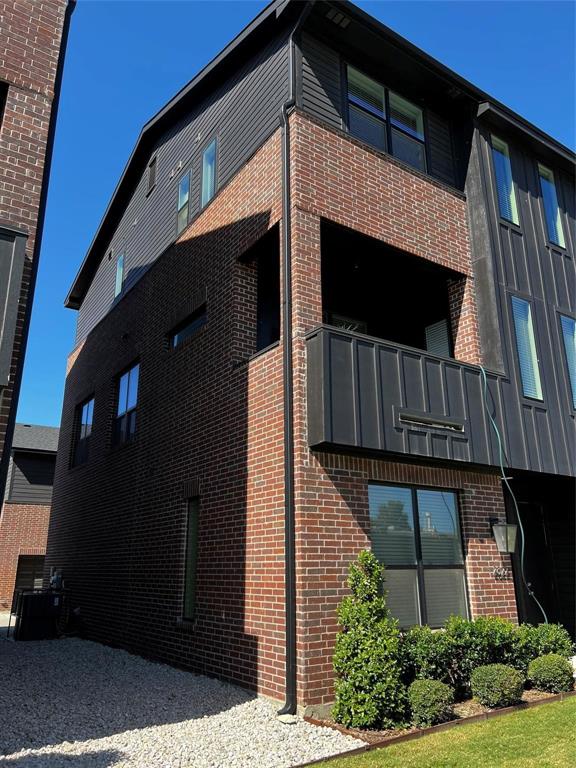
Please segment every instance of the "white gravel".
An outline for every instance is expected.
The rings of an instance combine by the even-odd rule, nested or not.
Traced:
[[[315,727],[300,720],[294,725],[281,724],[275,717],[277,705],[234,686],[148,661],[120,650],[77,639],[37,642],[10,642],[0,636],[0,768],[106,768],[111,765],[117,768],[245,768],[285,768],[361,746],[361,742],[330,729]]]

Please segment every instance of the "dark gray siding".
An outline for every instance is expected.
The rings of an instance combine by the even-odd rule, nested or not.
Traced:
[[[303,33],[300,40],[300,106],[309,114],[335,128],[341,129],[346,127],[344,80],[342,74],[344,57],[335,50],[308,33]],[[455,165],[452,144],[452,134],[449,120],[434,111],[426,110],[426,123],[428,166],[429,174],[452,186],[456,185]],[[382,82],[388,86],[392,86],[383,75]]]
[[[10,377],[10,371],[13,354],[13,347],[16,330],[24,264],[27,235],[21,232],[0,226],[0,389],[9,385]]]
[[[55,455],[14,452],[8,499],[9,503],[47,505],[51,503],[55,464]]]
[[[82,340],[106,314],[114,303],[115,255],[124,253],[125,292],[130,288],[176,237],[176,202],[178,181],[187,168],[192,170],[191,199],[191,218],[199,212],[201,173],[201,154],[214,135],[218,137],[217,186],[222,188],[279,125],[279,110],[288,93],[288,78],[286,33],[272,40],[235,75],[198,105],[195,110],[163,136],[151,154],[157,154],[156,188],[148,195],[147,166],[143,173],[91,284],[78,315],[77,341]],[[107,255],[111,250],[113,255],[109,261]]]

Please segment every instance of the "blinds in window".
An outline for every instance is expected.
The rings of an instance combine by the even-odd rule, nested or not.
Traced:
[[[378,83],[351,66],[347,67],[348,79],[348,97],[351,102],[374,114],[383,119],[385,116],[384,87]]]
[[[516,338],[516,343],[523,390],[524,396],[541,400],[542,396],[541,382],[532,319],[531,306],[529,302],[513,295],[512,300],[512,307]]]
[[[565,243],[560,214],[554,177],[553,172],[549,169],[539,164],[539,173],[546,221],[549,240],[558,245],[565,248]]]
[[[506,143],[492,135],[492,155],[496,182],[500,216],[517,225],[519,224],[514,186],[508,147]]]
[[[401,565],[414,565],[416,561],[412,499],[412,494],[410,488],[393,487],[373,485],[369,487],[369,501],[372,545],[374,553],[379,560],[388,566]]]
[[[446,357],[451,357],[450,336],[447,319],[443,319],[425,328],[426,348],[429,353],[436,355]]]
[[[463,563],[459,525],[455,494],[448,491],[418,490],[417,494],[422,558],[423,565],[454,565]]]
[[[561,316],[561,324],[567,364],[569,375],[572,397],[573,406],[576,410],[576,320],[567,316]]]

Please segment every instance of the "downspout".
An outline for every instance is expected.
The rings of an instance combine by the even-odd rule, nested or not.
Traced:
[[[297,709],[296,619],[296,571],[295,538],[294,460],[293,383],[292,316],[292,264],[291,239],[290,136],[288,112],[296,103],[295,84],[296,78],[294,48],[294,35],[314,4],[314,0],[306,3],[288,39],[288,99],[281,105],[280,116],[282,151],[281,169],[282,197],[282,264],[283,268],[282,315],[284,430],[283,446],[284,450],[285,562],[285,703],[276,715],[286,722],[293,722]]]
[[[38,269],[43,231],[55,133],[66,50],[69,32],[71,17],[76,5],[76,0],[68,0],[64,17],[59,55],[54,84],[54,94],[48,130],[41,190],[36,227],[36,233],[23,327],[20,354],[14,380],[11,410],[7,422],[4,445],[0,465],[0,499],[4,498],[4,492],[7,475],[9,459],[16,419],[16,415],[22,381],[23,371]]]

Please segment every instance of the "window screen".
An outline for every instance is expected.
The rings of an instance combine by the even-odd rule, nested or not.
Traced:
[[[565,243],[561,220],[561,215],[558,203],[556,188],[553,172],[544,166],[539,164],[538,168],[548,235],[550,242],[565,248]]]
[[[573,407],[576,409],[576,319],[562,315],[561,318],[561,325],[564,344],[571,389]]]
[[[532,398],[542,400],[542,391],[539,367],[533,326],[531,306],[529,302],[513,295],[512,300],[512,307],[516,338],[516,343],[523,390],[524,396]]]

